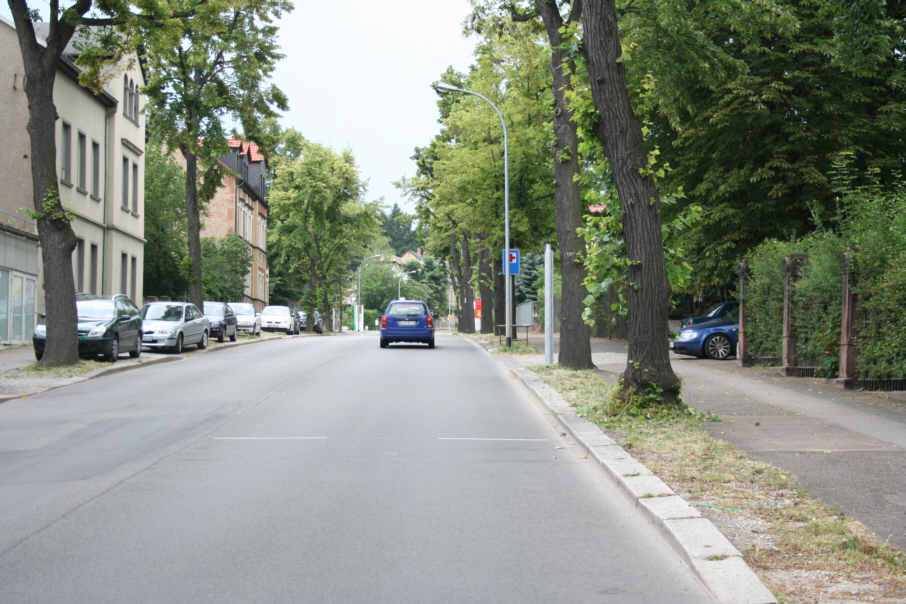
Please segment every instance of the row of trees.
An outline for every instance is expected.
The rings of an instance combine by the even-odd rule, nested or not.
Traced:
[[[883,188],[894,188],[906,166],[906,4],[899,2],[852,3],[841,0],[692,1],[688,0],[473,0],[474,11],[466,29],[482,39],[469,73],[444,73],[443,81],[484,94],[498,106],[509,124],[512,189],[513,246],[532,251],[554,236],[554,216],[563,289],[561,365],[583,367],[587,333],[575,328],[577,298],[590,308],[605,298],[614,312],[628,312],[630,348],[623,393],[642,390],[672,401],[679,390],[666,353],[667,315],[672,299],[699,300],[730,290],[738,261],[764,239],[798,237],[819,227],[834,230],[840,225],[841,203],[829,176],[834,161],[845,154],[859,181],[870,175]],[[500,270],[481,265],[485,250],[493,263],[502,245],[502,156],[500,128],[490,110],[472,97],[443,97],[439,102],[443,130],[428,146],[416,149],[417,177],[403,186],[418,203],[419,218],[431,227],[430,248],[451,261],[461,307],[470,305],[472,285],[496,300],[497,316],[502,316]]]
[[[522,3],[477,1],[469,29],[483,38],[470,74],[444,73],[442,79],[456,86],[476,91],[493,100],[510,123],[512,154],[511,224],[513,246],[536,251],[556,233],[562,282],[559,363],[565,367],[584,368],[592,366],[588,327],[582,319],[586,295],[582,262],[585,246],[577,231],[582,225],[584,199],[579,184],[583,159],[579,136],[581,104],[574,99],[584,96],[597,113],[596,141],[587,141],[613,168],[607,175],[622,199],[623,237],[629,259],[631,340],[628,363],[623,382],[623,395],[654,388],[667,400],[676,400],[680,386],[670,367],[666,345],[669,286],[665,272],[660,225],[660,201],[649,166],[641,125],[632,110],[621,54],[614,1],[558,2],[543,0]],[[487,108],[467,98],[446,98],[439,100],[443,130],[428,147],[415,150],[419,175],[404,185],[417,202],[421,219],[431,225],[431,248],[449,258],[461,308],[471,308],[473,280],[483,300],[494,300],[494,321],[482,321],[483,330],[504,315],[499,251],[502,247],[501,189],[503,184],[500,135]],[[473,279],[473,264],[477,264],[477,279]],[[460,313],[467,323],[471,313]]]

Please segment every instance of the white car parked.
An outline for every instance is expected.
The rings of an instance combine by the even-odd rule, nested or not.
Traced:
[[[260,335],[261,331],[261,322],[260,315],[256,313],[254,305],[250,303],[238,302],[230,302],[229,305],[233,310],[237,319],[237,325],[238,331],[248,333],[252,335]]]
[[[288,306],[272,305],[264,308],[261,313],[261,329],[268,331],[282,331],[289,335],[298,333],[297,324]]]

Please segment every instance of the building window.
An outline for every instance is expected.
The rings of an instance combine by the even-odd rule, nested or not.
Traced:
[[[93,294],[97,294],[98,257],[98,248],[97,244],[91,244],[90,249],[90,272],[89,291]]]
[[[88,160],[87,155],[87,139],[85,134],[79,131],[78,136],[78,179],[77,186],[79,191],[85,193],[87,192],[87,164]]]
[[[75,276],[76,286],[76,292],[84,292],[84,273],[85,251],[85,240],[80,238],[81,239],[77,239]]]
[[[96,199],[100,200],[100,147],[98,143],[92,140],[92,175],[91,196]]]
[[[262,250],[266,250],[266,218],[264,215],[258,214],[258,245]]]
[[[125,117],[129,117],[130,107],[131,109],[130,94],[130,90],[129,85],[128,76],[124,75],[123,103],[123,113]]]
[[[128,255],[122,252],[121,257],[120,293],[125,293],[127,292],[128,280]]]
[[[130,195],[129,178],[130,161],[127,157],[123,157],[122,164],[123,168],[122,173],[122,209],[129,211],[129,197]]]
[[[133,103],[133,117],[137,125],[138,124],[139,118],[139,103],[140,97],[137,85],[134,90]]]
[[[129,297],[134,301],[136,300],[137,284],[137,258],[133,256],[131,259],[131,271],[130,292]]]
[[[62,124],[61,159],[62,169],[61,180],[64,184],[71,185],[72,181],[71,140],[71,126],[65,122]]]
[[[132,163],[132,213],[137,216],[138,214],[139,181],[139,168],[137,163]]]

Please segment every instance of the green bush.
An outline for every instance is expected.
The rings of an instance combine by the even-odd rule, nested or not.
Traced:
[[[745,333],[748,357],[757,364],[779,364],[782,348],[783,299],[784,284],[782,268],[783,258],[797,250],[795,243],[778,241],[771,239],[762,243],[748,258],[749,268],[749,277],[744,294],[746,321]]]
[[[844,244],[840,236],[827,232],[815,232],[798,243],[809,259],[800,272],[800,277],[793,288],[793,320],[798,366],[816,368],[816,376],[835,377],[839,369],[839,350],[842,315],[842,274],[840,261],[844,251]]]
[[[906,258],[906,191],[884,194],[872,191],[848,198],[846,227],[845,232],[850,245],[855,274],[854,290],[857,297],[857,312],[855,342],[858,352],[857,368],[862,379],[883,379],[906,378]]]

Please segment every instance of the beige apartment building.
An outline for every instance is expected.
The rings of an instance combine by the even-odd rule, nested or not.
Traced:
[[[63,206],[75,214],[72,226],[78,241],[72,257],[76,291],[101,294],[125,293],[141,306],[144,240],[144,143],[145,137],[144,102],[138,90],[144,83],[137,61],[123,64],[112,73],[103,93],[95,94],[78,84],[78,72],[72,55],[63,54],[54,86],[54,101],[58,112],[56,143],[60,195]],[[22,85],[24,72],[14,26],[0,20],[0,54],[8,59],[0,65],[0,126],[6,144],[0,148],[0,169],[6,176],[6,185],[0,195],[0,342],[29,341],[37,315],[44,310],[44,293],[36,225],[23,210],[33,208],[30,162],[30,145],[27,133],[27,101]]]
[[[250,270],[246,276],[243,302],[253,303],[258,311],[269,304],[269,275],[266,244],[268,207],[266,199],[267,187],[266,179],[267,167],[266,159],[260,152],[257,144],[237,139],[228,139],[229,154],[221,158],[221,162],[227,169],[221,185],[208,205],[201,236],[221,239],[235,232],[251,246],[252,256]]]

